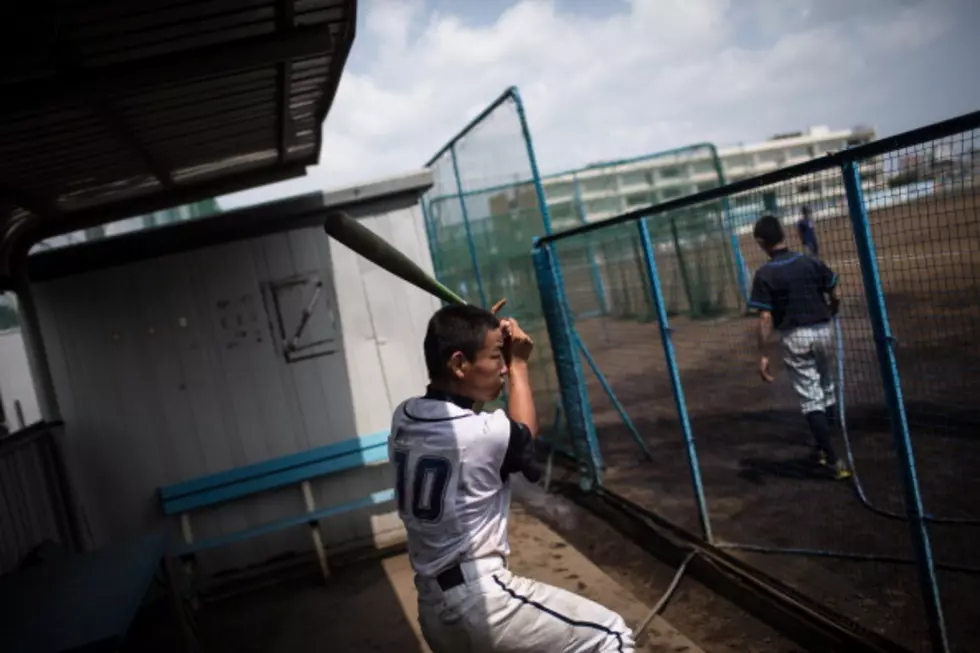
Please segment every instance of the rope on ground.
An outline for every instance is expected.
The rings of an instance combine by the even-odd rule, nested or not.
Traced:
[[[671,582],[663,595],[634,630],[635,640],[639,643],[642,638],[645,638],[646,630],[652,621],[666,606],[678,586],[689,563],[698,552],[695,550],[688,553],[677,570]]]
[[[852,483],[860,502],[869,510],[883,517],[895,520],[908,521],[907,516],[880,508],[871,503],[863,487],[857,470],[848,432],[845,405],[844,378],[844,360],[845,356],[842,331],[839,317],[835,316],[834,321],[837,361],[837,404],[838,420],[848,462],[852,475]],[[931,515],[925,515],[925,521],[934,523],[972,525],[980,525],[980,519],[939,517]]]

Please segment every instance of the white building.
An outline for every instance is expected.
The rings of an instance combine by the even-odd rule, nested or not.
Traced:
[[[575,171],[548,176],[542,180],[549,205],[553,226],[556,230],[569,227],[583,220],[590,222],[611,217],[634,209],[703,191],[719,185],[719,177],[711,146],[703,145],[667,154],[654,154],[622,162],[600,163]],[[815,126],[805,131],[777,135],[761,143],[720,148],[717,153],[726,184],[809,160],[816,157],[874,140],[876,134],[871,126],[832,131],[827,126]],[[794,182],[787,182],[771,190],[776,192],[778,206],[809,204],[815,209],[839,199],[843,192],[839,173],[831,170]],[[757,191],[732,200],[732,211],[737,215],[740,209],[756,209],[762,201],[763,191]],[[873,161],[861,167],[866,188],[883,181],[883,175]]]

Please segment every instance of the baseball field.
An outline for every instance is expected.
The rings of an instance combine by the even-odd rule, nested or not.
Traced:
[[[861,501],[852,482],[832,480],[826,471],[808,461],[808,432],[786,374],[775,359],[776,382],[768,386],[758,378],[755,319],[731,313],[710,319],[672,316],[673,340],[716,542],[819,551],[811,555],[740,552],[736,554],[804,593],[913,650],[927,650],[927,635],[915,566],[893,560],[914,558],[903,499],[902,474],[890,427],[850,221],[843,212],[817,221],[822,257],[839,274],[843,298],[841,314],[846,424],[859,478],[870,506]],[[980,476],[976,472],[980,453],[980,204],[972,187],[874,211],[870,215],[921,488],[926,512],[939,518],[980,520]],[[653,454],[653,462],[644,459],[594,375],[585,370],[609,488],[696,532],[698,525],[685,449],[656,322],[597,317],[577,320],[578,332]],[[955,651],[974,651],[980,644],[980,623],[975,618],[975,598],[980,592],[980,575],[942,569],[938,576],[952,645]],[[980,525],[936,524],[929,527],[937,564],[980,567],[975,545]],[[751,270],[764,259],[748,235],[739,242]],[[842,457],[846,451],[839,431],[833,441]],[[851,560],[828,555],[829,551],[853,555]]]

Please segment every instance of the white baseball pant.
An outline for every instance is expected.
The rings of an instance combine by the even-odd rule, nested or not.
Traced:
[[[834,375],[835,349],[834,332],[830,323],[797,328],[782,334],[783,360],[790,374],[793,389],[800,399],[803,414],[817,411],[828,410],[836,404],[836,391]]]
[[[633,633],[618,614],[592,601],[562,589],[512,574],[501,558],[487,558],[461,564],[466,583],[444,591],[434,579],[415,577],[419,596],[419,621],[424,638],[434,653],[488,653],[492,652],[581,653],[619,652],[634,653]]]

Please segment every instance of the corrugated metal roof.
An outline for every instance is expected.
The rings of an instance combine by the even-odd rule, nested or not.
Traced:
[[[323,224],[339,211],[357,218],[417,205],[420,196],[433,185],[432,170],[424,169],[397,176],[326,192],[315,192],[193,220],[182,221],[111,237],[36,253],[30,257],[29,275],[33,284],[52,279],[174,254]]]
[[[4,32],[15,27],[1,48],[12,51],[0,73],[0,274],[10,271],[10,259],[44,237],[304,174],[319,158],[322,122],[330,106],[354,37],[357,0],[107,0],[46,6],[42,13],[20,0],[16,21],[4,20]]]

